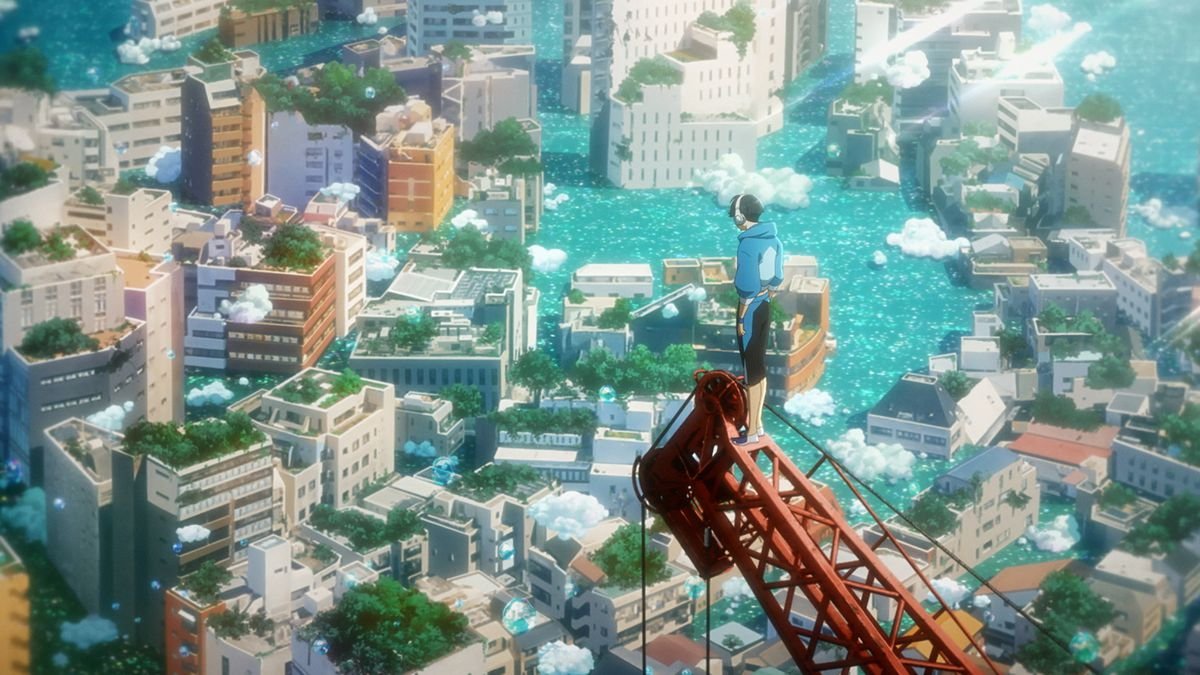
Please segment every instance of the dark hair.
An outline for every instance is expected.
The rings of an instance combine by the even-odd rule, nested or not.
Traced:
[[[729,205],[729,217],[735,216],[735,205],[739,206],[741,212],[749,222],[758,222],[764,210],[763,205],[754,195],[746,193],[735,197],[731,201]],[[742,197],[739,205],[738,201],[738,196]]]

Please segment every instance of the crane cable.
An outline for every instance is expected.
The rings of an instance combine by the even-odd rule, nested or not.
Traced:
[[[867,509],[874,515],[869,506],[847,478],[851,479],[898,516],[907,526],[924,537],[1000,599],[1044,636],[1074,659],[1074,655],[1068,643],[1062,640],[1004,594],[998,591],[994,586],[940,542],[914,523],[911,519],[868,484],[849,471],[825,449],[822,445],[799,428],[772,405],[764,404],[767,409],[794,432],[821,454],[820,458],[807,474],[810,478],[824,462],[828,461]],[[1081,664],[1096,675],[1102,672],[1090,663]],[[876,515],[876,520],[880,526],[886,528]],[[936,591],[932,591],[936,597]],[[986,655],[980,654],[986,659]]]

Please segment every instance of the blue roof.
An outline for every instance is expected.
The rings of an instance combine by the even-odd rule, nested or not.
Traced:
[[[950,477],[966,482],[970,482],[973,476],[978,475],[987,478],[1021,459],[1018,454],[1007,448],[999,446],[992,446],[979,454],[965,461],[944,473],[942,477]]]

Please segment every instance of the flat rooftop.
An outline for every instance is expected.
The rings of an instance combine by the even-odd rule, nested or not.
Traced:
[[[1107,276],[1099,271],[1073,274],[1039,274],[1029,275],[1030,284],[1038,289],[1045,290],[1115,290],[1115,286]]]
[[[614,264],[592,263],[578,268],[573,275],[574,280],[579,280],[591,277],[643,277],[652,280],[652,272],[650,264]]]
[[[1115,162],[1119,159],[1123,136],[1118,128],[1114,127],[1108,131],[1085,125],[1079,127],[1072,150],[1072,154],[1085,156],[1104,161]]]
[[[124,274],[126,288],[147,288],[158,278],[152,275],[155,269],[164,264],[159,256],[149,256],[143,257],[132,255],[117,255],[117,263]]]

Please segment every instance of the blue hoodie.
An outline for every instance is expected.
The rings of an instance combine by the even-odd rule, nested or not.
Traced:
[[[777,290],[783,281],[783,252],[775,224],[768,222],[760,222],[740,233],[734,284],[739,297],[743,303],[748,303],[764,289]]]

